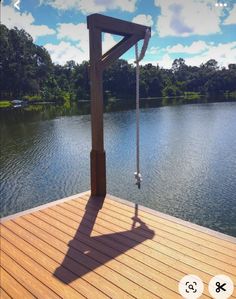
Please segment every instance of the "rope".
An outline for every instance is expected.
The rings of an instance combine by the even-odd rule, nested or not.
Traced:
[[[147,28],[146,32],[143,45],[140,53],[138,56],[138,43],[135,44],[135,52],[136,62],[135,60],[136,66],[136,172],[134,173],[136,181],[136,184],[140,190],[141,185],[142,177],[140,171],[140,111],[139,107],[140,107],[139,101],[140,103],[139,90],[139,84],[140,70],[139,63],[143,58],[147,49],[148,43],[151,36],[151,32]]]

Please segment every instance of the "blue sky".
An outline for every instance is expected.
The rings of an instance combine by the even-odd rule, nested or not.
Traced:
[[[226,66],[230,63],[236,63],[236,0],[231,0],[220,2],[213,0],[21,0],[19,12],[13,5],[16,0],[3,0],[1,22],[9,28],[16,26],[24,29],[31,34],[36,44],[45,46],[55,63],[63,64],[67,61],[72,59],[79,63],[89,59],[89,52],[88,31],[86,25],[86,16],[92,13],[99,13],[121,19],[151,26],[152,30],[152,37],[149,43],[148,49],[142,63],[149,63],[158,64],[162,67],[169,68],[175,58],[183,57],[188,65],[199,65],[212,58],[217,60],[221,66]],[[119,38],[105,33],[103,37],[103,51],[107,50],[116,43]],[[131,49],[122,57],[130,62],[134,62],[134,49]]]

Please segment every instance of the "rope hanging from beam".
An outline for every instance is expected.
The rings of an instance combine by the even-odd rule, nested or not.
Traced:
[[[140,68],[139,63],[143,58],[147,49],[149,41],[151,34],[150,30],[147,29],[146,32],[143,45],[140,54],[138,54],[138,43],[135,44],[135,53],[136,61],[135,59],[136,67],[136,172],[134,173],[136,181],[136,184],[140,190],[141,185],[142,177],[140,171],[140,113],[139,109],[140,105],[139,86],[139,84]]]

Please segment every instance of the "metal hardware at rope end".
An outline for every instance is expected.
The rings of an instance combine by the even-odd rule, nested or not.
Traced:
[[[135,184],[137,185],[140,190],[141,187],[142,177],[140,173],[135,172],[134,175],[135,175],[136,183]]]

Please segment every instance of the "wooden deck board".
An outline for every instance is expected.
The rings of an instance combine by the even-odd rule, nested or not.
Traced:
[[[139,206],[135,213],[135,205],[108,195],[103,203],[102,207],[98,205],[98,199],[90,199],[90,194],[87,192],[28,211],[1,220],[1,298],[114,298],[172,298],[181,298],[178,292],[178,281],[187,274],[194,274],[200,277],[204,284],[204,293],[201,298],[211,298],[208,289],[208,284],[213,275],[226,274],[236,283],[236,239],[177,219]],[[236,298],[235,289],[232,298]]]
[[[10,295],[4,291],[4,290],[0,288],[1,299],[10,299],[13,297],[10,297]]]
[[[158,232],[164,230],[165,235],[167,238],[168,233],[172,234],[171,239],[174,235],[178,236],[185,241],[189,240],[196,245],[201,246],[202,242],[206,240],[207,242],[204,246],[204,248],[210,248],[215,251],[222,252],[222,246],[224,246],[224,249],[232,249],[232,252],[226,253],[234,257],[235,255],[236,243],[229,242],[221,239],[220,245],[217,238],[211,235],[204,233],[200,232],[175,222],[155,216],[140,209],[139,214],[144,220],[145,218],[145,223],[150,227],[157,228]],[[106,209],[108,209],[107,214],[120,219],[126,219],[122,216],[127,216],[130,220],[133,216],[133,208],[127,206],[121,203],[114,200],[109,200],[104,202],[102,212]],[[76,201],[82,204],[81,199],[88,200],[88,195],[82,195],[79,201],[75,199],[67,203],[72,204]],[[111,197],[108,198],[111,199]]]
[[[183,239],[183,236],[179,236],[176,234],[174,229],[168,230],[165,225],[161,225],[151,220],[152,221],[144,219],[149,228],[154,230],[158,228],[158,235],[155,235],[152,240],[156,240],[158,242],[164,241],[165,243],[170,242],[169,244],[173,244],[173,242],[177,244],[182,245],[186,248],[192,249],[209,257],[209,258],[214,257],[214,260],[222,261],[224,263],[236,266],[236,259],[232,256],[234,256],[235,252],[234,250],[227,250],[222,253],[222,246],[220,246],[220,250],[215,244],[211,244],[211,248],[205,247],[207,246],[202,246],[202,242],[197,244],[194,240],[192,240],[188,237]],[[104,202],[103,209],[100,213],[101,216],[104,213],[109,216],[122,221],[130,225],[131,225],[132,218],[132,213],[127,211],[129,216],[123,215],[126,210],[120,211],[116,209],[112,209],[112,205]],[[71,205],[76,207],[82,207],[80,200],[76,202],[72,201],[66,207],[71,209]],[[76,203],[80,204],[80,206],[77,205]],[[209,245],[209,241],[207,245]]]
[[[232,256],[236,253],[231,250],[224,249],[224,253],[228,253],[232,255],[227,256],[221,253],[214,250],[207,250],[202,246],[192,242],[187,239],[178,238],[173,234],[169,234],[158,229],[158,235],[155,235],[149,243],[153,244],[153,241],[168,247],[169,248],[173,248],[178,251],[190,256],[195,256],[199,260],[201,260],[221,269],[229,270],[229,273],[235,274],[235,267],[231,267],[231,264],[236,266],[236,260]],[[118,215],[115,213],[110,212],[110,210],[105,210],[105,207],[103,207],[103,211],[101,211],[100,217],[110,223],[119,225],[121,228],[128,229],[132,224],[132,219],[129,217],[125,217],[122,215]],[[78,211],[81,212],[80,208],[84,209],[80,201],[75,204],[72,203],[74,212]],[[145,235],[145,228],[138,233],[141,235]],[[153,230],[159,228],[150,225],[147,226]],[[74,207],[79,208],[74,211]],[[200,250],[197,248],[201,246]],[[67,204],[67,208],[68,206],[71,204]]]

